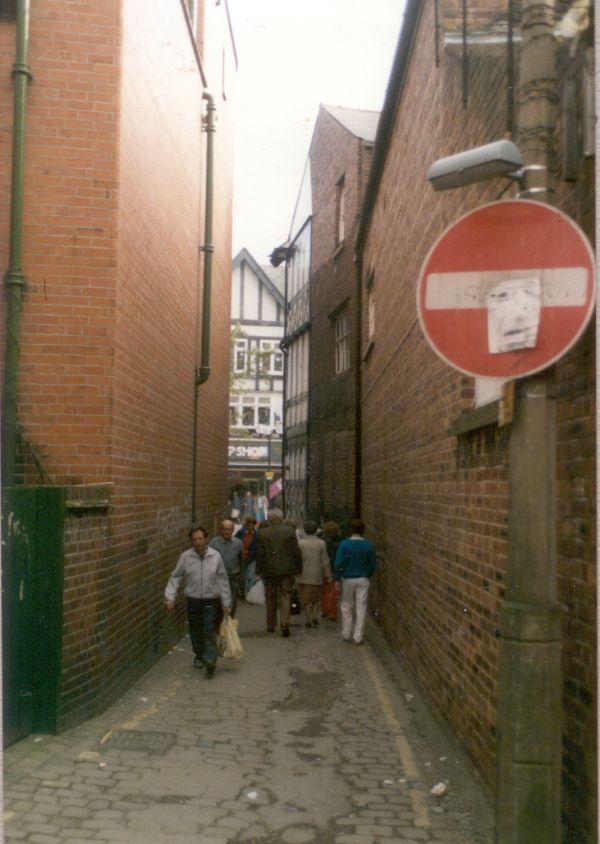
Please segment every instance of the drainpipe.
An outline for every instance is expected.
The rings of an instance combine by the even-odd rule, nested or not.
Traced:
[[[206,382],[210,374],[210,327],[211,305],[212,267],[212,256],[214,249],[212,242],[213,214],[213,183],[214,161],[214,139],[215,127],[214,114],[216,110],[214,99],[208,92],[203,92],[203,99],[207,100],[206,126],[205,130],[207,134],[206,165],[205,223],[204,244],[200,249],[205,253],[204,260],[203,287],[201,358],[200,368],[196,375],[196,384],[200,385]]]
[[[208,380],[210,373],[210,332],[212,273],[212,256],[215,248],[212,243],[213,215],[214,163],[215,106],[214,99],[211,94],[205,91],[202,96],[207,102],[206,123],[204,129],[207,135],[206,160],[205,209],[204,244],[199,248],[204,254],[201,341],[201,352],[200,365],[195,374],[192,455],[192,483],[191,512],[192,524],[196,521],[197,440],[198,400],[199,386]]]
[[[29,20],[30,0],[17,0],[16,51],[12,74],[14,82],[11,196],[9,264],[5,277],[8,294],[7,301],[7,324],[5,354],[3,454],[3,482],[5,486],[14,486],[17,444],[19,431],[18,412],[18,395],[19,343],[22,297],[25,286],[25,278],[22,272],[22,236],[26,100],[29,79],[33,76],[27,63],[29,42]]]

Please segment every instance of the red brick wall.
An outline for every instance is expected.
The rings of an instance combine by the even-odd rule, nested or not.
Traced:
[[[418,680],[467,747],[490,787],[494,785],[498,646],[495,632],[505,570],[507,534],[509,430],[490,426],[456,437],[448,429],[466,403],[471,381],[446,367],[427,346],[418,323],[415,301],[416,280],[428,249],[447,225],[466,211],[499,197],[506,187],[501,181],[437,195],[427,186],[426,171],[436,158],[502,137],[505,131],[505,82],[503,62],[471,53],[467,110],[462,107],[461,55],[443,54],[439,68],[434,63],[433,2],[424,7],[364,252],[364,276],[373,269],[376,310],[375,346],[363,367],[363,514],[380,553],[380,570],[373,585],[373,607],[389,640],[408,660]],[[557,367],[557,502],[558,592],[563,612],[564,726],[563,805],[567,840],[592,842],[595,828],[595,435],[593,327]],[[576,184],[558,183],[557,202],[593,236],[590,164],[585,165]]]
[[[167,577],[185,545],[192,516],[192,439],[202,291],[202,262],[205,143],[200,133],[203,88],[183,12],[177,3],[169,14],[140,0],[69,3],[41,0],[32,8],[30,64],[36,80],[30,89],[26,159],[24,270],[28,278],[22,318],[20,420],[52,483],[82,485],[88,494],[104,490],[108,507],[75,509],[67,520],[61,725],[73,723],[101,709],[162,653],[181,627],[181,615],[167,622],[161,601]],[[197,511],[211,531],[225,504],[228,370],[231,191],[228,102],[219,107],[216,173],[211,378],[199,393]],[[5,71],[13,60],[14,24],[0,25],[0,57]],[[26,451],[21,481],[36,483],[40,480]],[[7,229],[7,198],[4,177],[0,223]],[[8,156],[2,132],[2,173],[6,176]],[[11,104],[4,72],[0,96]]]

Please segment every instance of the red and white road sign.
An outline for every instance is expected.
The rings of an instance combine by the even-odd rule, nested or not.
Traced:
[[[588,240],[576,224],[562,212],[548,205],[530,200],[509,200],[489,204],[466,214],[448,228],[437,240],[424,262],[417,287],[417,306],[422,329],[433,350],[453,368],[474,376],[497,378],[517,378],[532,374],[551,365],[573,346],[584,330],[592,314],[595,302],[595,279],[594,256]]]

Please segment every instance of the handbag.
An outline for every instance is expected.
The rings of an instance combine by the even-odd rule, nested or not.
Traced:
[[[291,615],[299,615],[301,611],[301,604],[298,591],[296,587],[294,587],[291,592],[290,605],[290,611]]]
[[[238,626],[238,620],[232,619],[229,615],[225,615],[220,627],[219,634],[220,642],[219,652],[222,647],[222,655],[224,658],[239,659],[243,656],[243,650],[237,630]]]
[[[322,610],[324,614],[334,621],[337,619],[338,601],[338,594],[335,580],[332,579],[323,583],[322,590]]]

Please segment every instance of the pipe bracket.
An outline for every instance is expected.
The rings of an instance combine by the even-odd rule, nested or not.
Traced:
[[[33,74],[29,66],[25,63],[15,62],[12,68],[11,75],[13,78],[19,74],[22,74],[26,76],[32,81],[34,80]]]
[[[27,286],[26,277],[22,273],[10,269],[5,272],[4,279],[6,285],[10,287],[11,286],[15,286],[22,287],[24,290]]]

